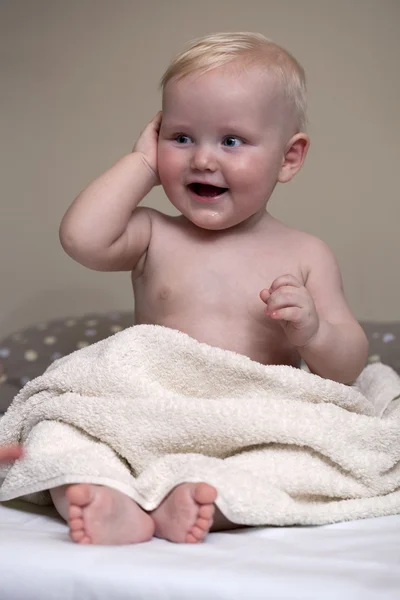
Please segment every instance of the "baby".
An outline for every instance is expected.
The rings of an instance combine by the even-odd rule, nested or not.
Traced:
[[[313,373],[343,383],[350,383],[361,373],[367,357],[367,339],[345,301],[338,264],[327,246],[317,238],[284,225],[267,212],[266,207],[277,182],[288,183],[301,168],[310,145],[305,130],[305,79],[303,69],[291,55],[259,34],[222,33],[197,40],[175,59],[162,78],[162,110],[142,132],[133,150],[81,192],[67,212],[60,227],[61,242],[67,253],[80,263],[95,270],[131,272],[134,292],[136,324],[157,324],[184,332],[196,340],[245,355],[262,364],[299,366],[302,358]],[[175,488],[153,512],[147,513],[121,492],[102,486],[79,484],[50,490],[59,513],[69,522],[71,540],[81,543],[117,544],[143,542],[155,535],[171,541],[193,543],[203,540],[212,526],[218,530],[234,527],[214,506],[217,491],[206,482],[180,484]],[[138,205],[152,188],[160,183],[172,204],[181,213],[175,218]]]

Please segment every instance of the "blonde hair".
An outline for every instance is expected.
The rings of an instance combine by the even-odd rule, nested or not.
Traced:
[[[174,59],[162,77],[160,84],[163,90],[167,84],[172,78],[179,79],[197,71],[203,73],[239,60],[242,66],[247,67],[256,65],[272,71],[278,75],[285,99],[292,108],[296,116],[298,131],[304,131],[307,122],[306,111],[306,81],[304,69],[292,55],[284,49],[259,33],[241,32],[219,33],[206,36],[193,41],[179,54]]]

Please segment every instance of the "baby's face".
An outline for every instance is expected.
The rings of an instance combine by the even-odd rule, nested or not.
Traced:
[[[282,93],[273,75],[263,74],[256,68],[241,72],[225,68],[220,68],[201,75],[194,73],[177,81],[171,80],[166,86],[163,99],[163,115],[158,148],[158,168],[161,182],[170,201],[179,211],[199,227],[218,230],[234,226],[251,218],[258,219],[264,214],[266,204],[275,186],[284,157],[286,144],[290,136],[287,110],[283,109]]]

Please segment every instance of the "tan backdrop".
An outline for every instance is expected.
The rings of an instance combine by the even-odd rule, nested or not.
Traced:
[[[399,237],[400,204],[398,200],[400,83],[398,78],[400,3],[394,0],[0,0],[1,119],[0,334],[54,317],[83,314],[87,311],[132,308],[129,275],[90,272],[65,256],[58,242],[58,224],[64,212],[78,191],[91,179],[131,149],[135,137],[160,106],[158,81],[168,62],[185,41],[212,31],[257,30],[291,50],[305,67],[308,75],[311,148],[304,170],[292,183],[279,187],[270,204],[272,214],[323,238],[336,253],[342,268],[348,300],[359,319],[387,320],[400,318]],[[168,212],[171,209],[159,188],[145,202]]]

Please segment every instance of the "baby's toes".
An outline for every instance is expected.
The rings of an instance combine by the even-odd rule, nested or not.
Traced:
[[[84,529],[84,525],[83,518],[81,518],[77,517],[79,518],[70,519],[69,522],[69,526],[71,531],[85,530]]]
[[[81,543],[85,544],[85,543],[89,544],[90,543],[90,539],[86,534],[83,528],[81,529],[70,529],[69,535],[70,535],[71,540],[75,542],[76,543]]]
[[[83,512],[81,507],[76,505],[70,504],[68,511],[68,516],[70,521],[71,520],[77,518],[82,518]]]
[[[206,505],[201,505],[199,508],[199,514],[198,512],[199,517],[205,519],[210,520],[214,515],[215,509],[215,505],[213,504],[204,504]]]
[[[207,532],[210,528],[212,524],[212,520],[210,519],[199,517],[196,522],[195,525],[204,531]]]
[[[77,516],[72,518],[70,517],[68,521],[69,529],[69,533],[71,540],[77,543],[90,543],[90,540],[85,531],[84,524],[83,515],[82,510],[77,507],[70,507],[69,514],[76,514]],[[72,510],[76,508],[78,510]]]
[[[92,544],[92,540],[89,536],[85,535],[78,541],[78,543],[83,544]]]
[[[198,542],[202,542],[206,535],[207,535],[208,531],[201,528],[196,525],[194,525],[190,533],[196,540]]]
[[[203,541],[207,535],[211,527],[212,523],[212,519],[207,519],[203,517],[198,517],[195,523],[191,529],[188,533],[186,537],[186,543],[197,543]]]

